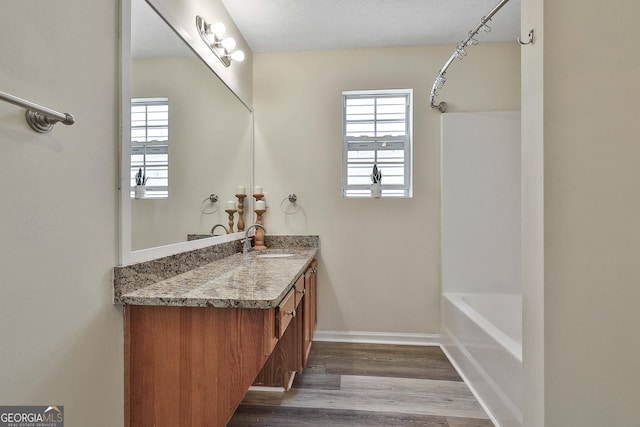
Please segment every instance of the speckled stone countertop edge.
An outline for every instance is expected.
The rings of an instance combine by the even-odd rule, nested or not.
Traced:
[[[121,295],[122,304],[129,305],[199,307],[268,309],[276,307],[316,258],[318,252],[318,248],[276,249],[271,251],[293,252],[294,256],[285,258],[260,258],[260,251],[245,255],[237,254],[131,292]]]
[[[241,244],[238,240],[161,258],[125,266],[114,267],[114,304],[140,304],[141,300],[136,301],[130,297],[124,298],[124,295],[140,290],[179,275],[237,254],[241,251]],[[282,298],[303,272],[302,271],[294,277],[289,285],[276,299],[271,300],[267,303],[263,301],[250,303],[249,301],[240,302],[236,300],[212,299],[205,298],[201,300],[193,297],[187,301],[180,298],[160,298],[154,303],[146,300],[145,305],[199,306],[224,307],[243,306],[253,308],[269,308],[278,304]],[[317,255],[319,246],[319,235],[266,235],[265,240],[266,245],[273,250],[280,249],[315,249],[314,255],[308,262],[305,269]]]

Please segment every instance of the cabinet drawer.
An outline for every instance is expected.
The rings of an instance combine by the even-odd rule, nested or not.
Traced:
[[[289,292],[281,302],[278,307],[278,338],[281,338],[284,334],[284,333],[292,319],[296,316],[296,290],[294,286]]]
[[[303,274],[296,282],[294,286],[296,294],[296,309],[298,309],[298,306],[304,296],[306,292],[305,285],[305,278]]]

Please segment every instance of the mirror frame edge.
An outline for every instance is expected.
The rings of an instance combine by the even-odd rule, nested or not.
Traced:
[[[119,104],[120,109],[119,120],[120,129],[119,136],[118,188],[119,198],[119,245],[118,262],[120,266],[128,265],[228,242],[243,239],[245,232],[240,232],[172,244],[134,251],[131,248],[131,201],[128,176],[124,175],[124,165],[130,164],[130,146],[124,142],[130,140],[130,114],[124,113],[130,110],[132,89],[131,82],[131,0],[120,0],[120,19],[119,27],[120,31]],[[254,176],[254,111],[211,67],[208,61],[201,57],[199,51],[183,39],[200,58],[205,64],[229,89],[248,110],[250,119],[249,130],[250,145],[249,166],[249,188],[253,188]],[[167,16],[162,14],[153,0],[145,0],[178,35],[180,27],[169,24]],[[254,200],[251,196],[247,211],[253,213]],[[253,214],[247,222],[247,227],[253,224]]]

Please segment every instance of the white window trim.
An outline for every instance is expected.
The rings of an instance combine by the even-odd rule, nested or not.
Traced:
[[[399,185],[385,184],[383,175],[382,185],[383,193],[382,198],[412,198],[413,194],[413,95],[413,89],[391,89],[384,90],[344,91],[342,95],[342,143],[343,147],[342,172],[342,197],[347,199],[364,198],[369,198],[369,195],[347,195],[347,190],[366,190],[370,188],[370,185],[347,185],[348,163],[348,141],[364,141],[378,143],[397,141],[401,139],[405,141],[405,158],[404,165],[405,185]],[[408,101],[406,115],[407,131],[405,136],[357,137],[347,137],[346,132],[346,100],[356,98],[365,98],[385,96],[393,97],[399,95],[406,96]],[[385,195],[383,190],[401,190],[405,193],[402,195]]]

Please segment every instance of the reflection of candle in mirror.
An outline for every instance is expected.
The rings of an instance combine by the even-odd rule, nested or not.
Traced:
[[[226,204],[226,210],[236,210],[236,202],[234,201],[227,201]]]
[[[255,195],[259,195],[263,194],[263,188],[260,186],[255,186],[254,189],[254,193]]]
[[[265,201],[261,200],[257,200],[255,206],[255,210],[265,210],[266,208],[266,206]]]
[[[236,192],[236,194],[242,194],[242,195],[246,194],[246,187],[244,186],[238,186]]]

